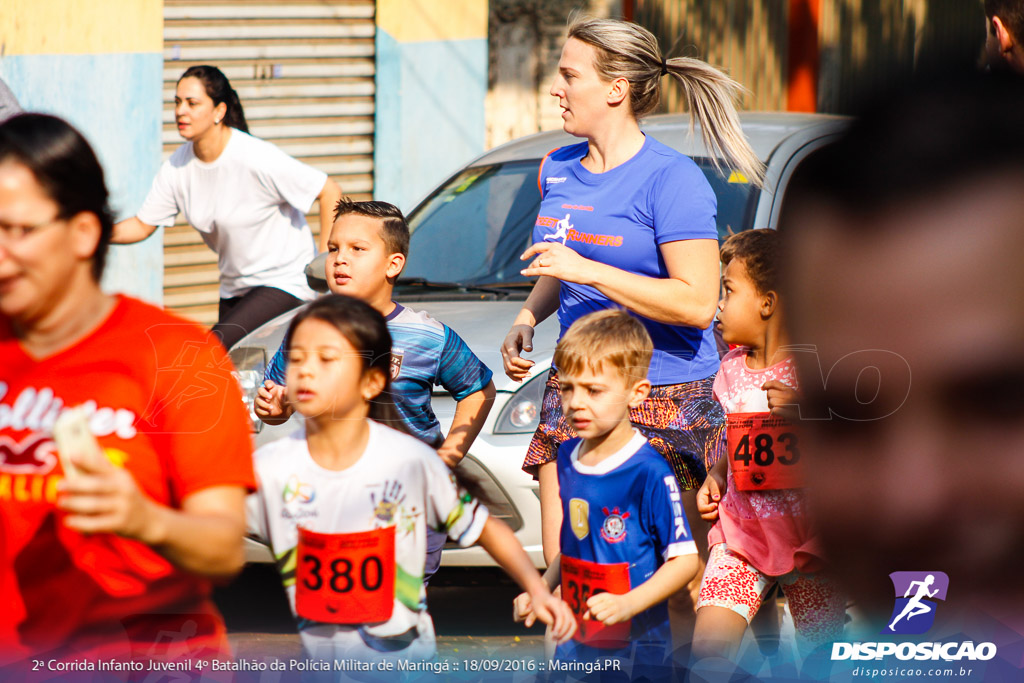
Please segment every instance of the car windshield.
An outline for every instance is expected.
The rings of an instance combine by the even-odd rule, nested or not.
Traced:
[[[534,281],[520,274],[523,265],[518,256],[529,246],[540,203],[537,176],[540,159],[466,168],[439,188],[409,216],[411,233],[410,255],[399,284],[432,282],[501,287],[527,287]],[[695,161],[706,175],[718,199],[717,229],[720,242],[731,234],[751,227],[758,192],[739,175],[724,176],[716,171],[709,160],[696,157]]]

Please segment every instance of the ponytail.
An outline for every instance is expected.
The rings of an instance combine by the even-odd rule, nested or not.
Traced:
[[[664,67],[681,85],[688,104],[692,130],[695,122],[700,125],[702,140],[717,171],[722,171],[720,159],[724,158],[728,167],[742,173],[750,183],[760,187],[763,183],[765,170],[763,164],[752,149],[743,133],[734,102],[744,90],[743,86],[718,69],[700,60],[691,58],[673,58],[665,62]]]
[[[685,58],[663,60],[656,38],[650,31],[633,23],[619,20],[590,18],[577,20],[569,27],[568,36],[592,46],[596,51],[595,68],[606,81],[624,77],[629,83],[629,102],[632,114],[638,119],[654,111],[659,101],[662,75],[672,74],[682,85],[689,107],[692,127],[695,122],[700,125],[702,138],[715,168],[720,171],[723,157],[730,167],[740,172],[754,185],[761,186],[764,176],[764,167],[743,135],[734,101],[743,90],[742,86],[719,70],[700,60]]]
[[[228,107],[224,120],[225,124],[230,126],[248,134],[249,130],[242,106],[236,91],[232,88],[229,88]]]
[[[227,78],[218,67],[207,65],[199,65],[188,68],[180,78],[178,82],[187,77],[196,78],[201,81],[207,94],[213,101],[215,107],[223,102],[226,106],[226,113],[222,122],[226,125],[246,133],[249,132],[243,109],[236,91],[231,86]]]

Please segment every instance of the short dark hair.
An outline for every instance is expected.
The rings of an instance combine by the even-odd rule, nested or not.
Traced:
[[[779,288],[779,264],[781,256],[781,245],[778,233],[771,229],[758,229],[744,231],[730,236],[723,244],[720,251],[720,258],[724,267],[735,259],[743,263],[748,275],[760,294],[765,294],[771,291],[777,292]]]
[[[198,79],[203,83],[206,94],[213,100],[215,106],[225,102],[226,108],[226,113],[223,120],[224,124],[247,133],[249,132],[248,126],[240,100],[236,92],[225,75],[219,68],[209,65],[197,65],[187,69],[179,79],[178,82],[185,78],[190,77]]]
[[[11,159],[29,169],[45,192],[58,206],[58,219],[69,219],[82,212],[94,213],[100,224],[100,237],[92,258],[92,274],[97,283],[101,279],[113,230],[113,215],[108,203],[109,195],[105,183],[103,170],[94,152],[81,133],[63,119],[49,115],[34,113],[25,113],[14,116],[0,125],[0,162]]]
[[[984,5],[985,15],[990,22],[997,15],[1016,41],[1024,40],[1024,0],[985,0]]]
[[[407,257],[409,252],[410,232],[405,216],[395,205],[381,201],[352,201],[349,197],[344,197],[336,204],[334,220],[337,221],[341,216],[352,214],[381,219],[382,226],[381,236],[390,253],[399,253]]]
[[[363,360],[363,370],[377,369],[381,373],[385,381],[382,393],[370,401],[369,417],[405,433],[410,433],[395,405],[391,387],[391,355],[392,339],[384,317],[364,301],[340,294],[327,294],[304,307],[293,317],[286,333],[285,344],[289,349],[295,331],[304,320],[313,319],[331,324],[352,345]]]

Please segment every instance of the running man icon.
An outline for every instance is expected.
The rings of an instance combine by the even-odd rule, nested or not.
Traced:
[[[555,225],[556,231],[551,234],[544,235],[544,241],[560,241],[564,245],[568,235],[568,231],[574,227],[569,221],[571,214],[567,213],[564,219],[558,220]]]
[[[902,611],[893,621],[889,626],[889,630],[894,630],[895,624],[906,615],[908,621],[912,618],[921,614],[927,613],[933,610],[932,606],[928,604],[922,603],[922,599],[926,597],[930,598],[939,592],[937,588],[929,593],[928,589],[934,582],[934,575],[930,574],[922,581],[915,581],[911,583],[903,597],[908,598],[915,585],[918,586],[917,594],[907,603]]]
[[[895,572],[890,575],[896,591],[896,598],[891,621],[882,633],[920,634],[927,631],[934,622],[937,600],[945,600],[948,587],[948,578],[944,572],[929,571],[931,572]]]

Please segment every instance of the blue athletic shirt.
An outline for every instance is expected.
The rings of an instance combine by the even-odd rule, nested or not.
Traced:
[[[542,164],[539,175],[542,199],[532,241],[559,241],[589,259],[646,277],[665,278],[669,276],[659,250],[661,244],[678,240],[717,239],[716,217],[718,200],[700,168],[688,157],[647,136],[641,150],[627,162],[601,174],[590,173],[580,162],[589,150],[587,141],[554,150]],[[635,315],[644,324],[653,340],[654,350],[648,377],[653,385],[675,384],[708,378],[720,365],[712,330],[665,324]],[[619,306],[595,288],[562,281],[558,317],[562,336],[573,322],[587,313]]]
[[[631,590],[647,581],[664,562],[671,558],[696,553],[697,549],[683,511],[680,489],[669,464],[636,430],[630,442],[618,452],[595,466],[587,466],[576,461],[581,439],[575,438],[560,445],[557,456],[557,470],[563,513],[560,541],[561,553],[566,556],[603,564],[628,563]],[[657,641],[667,643],[671,641],[666,603],[660,603],[634,617],[631,626],[631,640]],[[575,640],[569,648],[560,647],[559,653],[568,657],[581,646]]]
[[[419,312],[397,304],[395,308],[385,319],[392,338],[391,380],[393,396],[399,413],[414,435],[425,443],[437,447],[442,439],[440,425],[431,408],[431,397],[434,384],[443,386],[457,402],[482,389],[491,381],[492,371],[479,360],[457,333],[424,312]],[[284,386],[287,351],[283,342],[265,369],[264,378]]]

